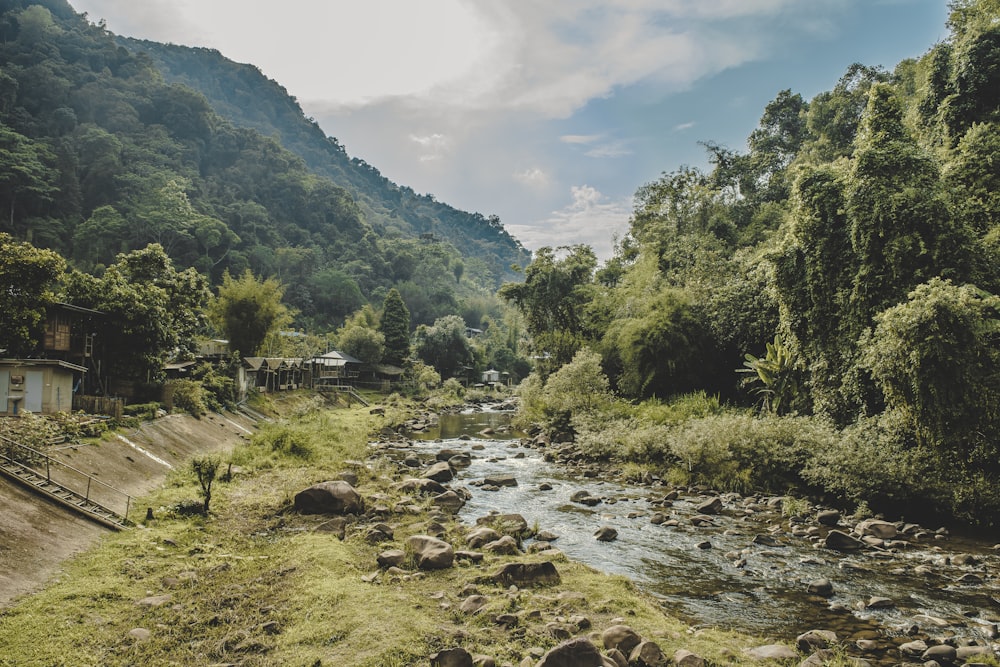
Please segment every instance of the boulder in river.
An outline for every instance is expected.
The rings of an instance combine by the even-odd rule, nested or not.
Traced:
[[[454,473],[451,467],[447,461],[438,461],[431,466],[423,473],[422,478],[429,479],[441,483],[445,483],[453,479]]]
[[[595,532],[595,536],[598,541],[607,542],[616,540],[618,536],[618,531],[614,528],[606,525],[601,527]]]
[[[816,521],[820,524],[826,526],[834,527],[838,525],[841,517],[840,511],[835,510],[822,510],[816,514]]]
[[[860,550],[864,547],[864,543],[848,534],[839,530],[831,530],[824,540],[824,545],[826,548],[838,551],[856,551]]]
[[[696,511],[700,514],[712,515],[720,513],[723,507],[722,499],[718,497],[714,497],[704,501],[696,506]]]

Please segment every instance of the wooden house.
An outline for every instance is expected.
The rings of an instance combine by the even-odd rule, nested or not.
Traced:
[[[350,386],[359,378],[363,363],[350,355],[337,351],[331,351],[321,355],[317,356],[308,361],[311,371],[312,386],[319,388],[326,386]]]

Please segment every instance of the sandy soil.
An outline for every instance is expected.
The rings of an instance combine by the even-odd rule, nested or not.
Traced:
[[[240,414],[214,414],[198,419],[185,415],[171,415],[145,424],[137,430],[95,445],[57,449],[52,455],[65,463],[133,496],[139,496],[159,486],[173,467],[182,466],[194,455],[227,450],[252,434],[255,428],[251,421]],[[69,557],[88,548],[111,531],[22,487],[4,477],[0,477],[0,608],[8,605],[18,597],[37,590],[57,575],[63,562]],[[104,503],[116,510],[124,498],[118,494],[106,492],[108,500]],[[146,508],[133,506],[128,515],[134,521],[142,521]]]

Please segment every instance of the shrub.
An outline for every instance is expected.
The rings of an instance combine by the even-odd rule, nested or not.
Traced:
[[[166,394],[170,396],[172,405],[176,408],[184,411],[196,417],[206,414],[207,410],[205,399],[205,393],[200,383],[192,380],[183,379],[169,381],[166,385]]]

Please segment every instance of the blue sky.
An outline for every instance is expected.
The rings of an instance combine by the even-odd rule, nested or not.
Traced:
[[[75,8],[121,35],[216,49],[235,61],[254,64],[289,90],[326,133],[394,181],[461,209],[499,215],[506,227],[530,249],[587,242],[603,259],[611,254],[613,236],[625,231],[637,187],[683,165],[706,165],[700,141],[714,141],[740,151],[769,101],[786,87],[808,99],[832,87],[850,64],[882,65],[891,70],[902,59],[919,56],[946,36],[947,0],[545,0],[283,0],[69,0]]]

